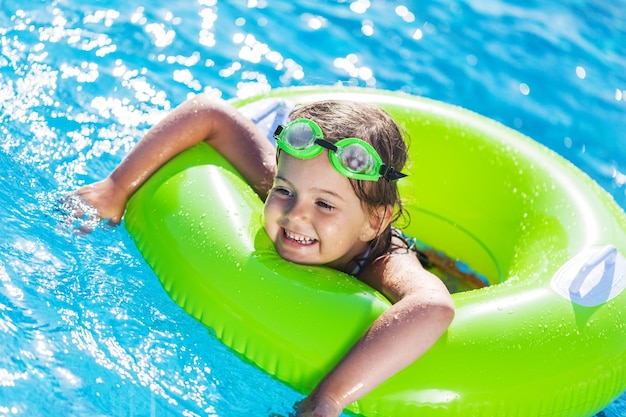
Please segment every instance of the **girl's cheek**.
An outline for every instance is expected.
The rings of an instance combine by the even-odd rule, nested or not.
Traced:
[[[275,202],[271,195],[270,195],[266,201],[264,206],[262,218],[263,225],[267,233],[269,234],[273,231],[272,228],[274,227],[277,210]]]
[[[269,206],[270,200],[271,197],[266,200],[266,201],[263,208],[262,217],[263,224],[265,227],[267,226],[268,218],[270,214]]]

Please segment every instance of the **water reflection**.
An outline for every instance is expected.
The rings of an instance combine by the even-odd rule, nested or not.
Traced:
[[[239,409],[289,408],[297,396],[246,368],[231,353],[212,343],[205,329],[177,309],[142,262],[123,229],[101,230],[93,241],[70,238],[57,230],[52,205],[60,193],[106,175],[147,129],[188,96],[205,91],[220,97],[247,96],[279,86],[344,83],[417,93],[467,107],[519,129],[568,157],[607,189],[626,208],[626,171],[623,140],[626,95],[623,2],[570,2],[535,5],[477,1],[445,2],[303,1],[291,2],[198,0],[194,2],[94,0],[34,2],[3,0],[0,12],[0,166],[2,223],[0,227],[0,333],[5,355],[0,365],[1,413],[28,414],[33,389],[40,389],[42,407],[61,406],[81,415],[122,414],[130,409],[137,415],[149,415],[153,409],[187,415],[232,415]],[[245,378],[267,383],[268,400],[248,398]]]

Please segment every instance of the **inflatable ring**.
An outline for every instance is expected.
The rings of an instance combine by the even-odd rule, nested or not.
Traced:
[[[258,123],[272,123],[266,116],[281,113],[280,102],[303,103],[330,98],[364,101],[385,108],[410,135],[410,161],[401,191],[412,220],[405,232],[465,263],[489,279],[490,287],[453,294],[457,312],[451,327],[425,355],[348,408],[354,412],[370,416],[592,416],[620,395],[626,387],[626,235],[626,216],[608,194],[575,167],[541,145],[497,123],[457,107],[402,94],[361,89],[307,88],[278,90],[234,104],[245,109],[250,105],[268,109]],[[174,158],[147,182],[130,200],[124,221],[142,253],[172,298],[242,357],[303,393],[309,393],[388,305],[383,297],[351,277],[327,268],[292,264],[278,257],[261,224],[262,202],[231,166],[204,143]]]

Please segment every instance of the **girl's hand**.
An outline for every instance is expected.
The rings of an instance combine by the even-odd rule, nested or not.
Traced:
[[[116,184],[112,179],[108,178],[102,181],[82,187],[69,195],[66,202],[70,217],[80,222],[78,229],[82,232],[88,233],[102,220],[108,220],[109,225],[116,225],[120,223],[125,209],[127,200],[126,193],[120,188]]]
[[[339,404],[329,399],[319,398],[315,393],[296,404],[295,408],[296,412],[295,417],[336,417],[340,415],[343,409]]]

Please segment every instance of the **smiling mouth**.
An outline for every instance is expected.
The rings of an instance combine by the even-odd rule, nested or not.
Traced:
[[[283,235],[288,239],[297,242],[298,244],[305,245],[311,245],[318,241],[317,240],[309,237],[291,232],[285,229],[283,229]]]

